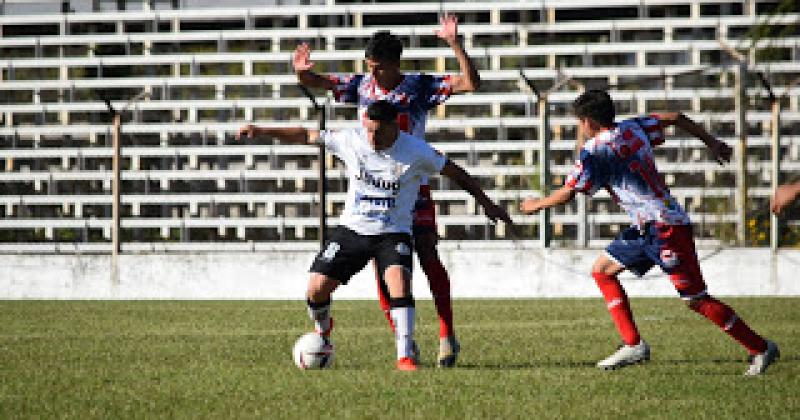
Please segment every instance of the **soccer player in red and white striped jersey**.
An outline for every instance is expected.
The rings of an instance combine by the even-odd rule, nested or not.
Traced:
[[[591,137],[581,149],[579,161],[568,177],[564,187],[544,199],[526,199],[521,206],[523,213],[534,213],[542,209],[569,202],[578,191],[592,195],[602,188],[608,190],[614,200],[627,211],[633,223],[611,243],[593,265],[592,275],[605,299],[609,311],[624,343],[614,354],[596,364],[602,369],[613,369],[649,360],[651,348],[641,337],[634,321],[627,296],[616,275],[627,269],[640,277],[657,264],[668,275],[678,293],[691,309],[717,325],[746,349],[752,358],[746,375],[761,375],[779,355],[778,346],[755,333],[731,308],[709,294],[697,258],[689,216],[670,193],[655,165],[653,148],[664,142],[663,127],[674,125],[697,137],[706,144],[714,160],[722,164],[730,160],[732,149],[681,113],[665,113],[615,122],[613,101],[606,91],[587,91],[576,99],[574,106],[581,128]]]

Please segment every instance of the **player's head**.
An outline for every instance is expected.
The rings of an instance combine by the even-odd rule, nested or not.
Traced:
[[[365,51],[366,62],[370,72],[374,76],[378,76],[385,72],[399,72],[400,60],[402,54],[403,48],[402,42],[388,31],[377,31],[370,39],[367,44]]]
[[[574,113],[579,120],[582,129],[592,137],[599,131],[603,129],[613,127],[615,115],[614,105],[610,96],[606,91],[600,90],[589,90],[582,94],[574,101],[573,106]]]
[[[369,141],[377,151],[390,147],[396,139],[398,134],[397,117],[397,109],[389,102],[382,99],[371,104],[367,107],[366,114],[367,119],[364,124],[367,131]]]

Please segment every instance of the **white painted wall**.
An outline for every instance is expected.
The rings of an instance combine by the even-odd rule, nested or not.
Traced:
[[[0,277],[0,298],[7,299],[300,299],[304,295],[308,269],[316,249],[316,243],[279,244],[269,249],[250,252],[160,253],[120,255],[119,284],[111,284],[111,256],[70,254],[60,255],[2,255],[4,273]],[[590,264],[602,250],[554,250],[543,252],[532,242],[443,242],[440,246],[442,257],[451,275],[453,295],[460,298],[557,297],[598,297],[599,293],[589,275]],[[706,249],[698,251],[710,293],[718,295],[749,295],[800,296],[800,250],[782,250],[774,258],[768,249]],[[657,268],[642,279],[623,274],[623,283],[631,296],[676,296],[671,283]],[[367,268],[336,292],[336,299],[373,299],[376,295],[372,268]],[[426,278],[416,265],[414,291],[416,298],[430,298]]]

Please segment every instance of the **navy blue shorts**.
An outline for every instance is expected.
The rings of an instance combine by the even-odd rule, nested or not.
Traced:
[[[702,296],[706,294],[706,286],[703,279],[696,253],[691,225],[670,225],[659,223],[647,223],[641,232],[637,227],[631,226],[620,233],[617,237],[606,249],[607,255],[637,276],[642,276],[650,270],[653,266],[657,265],[667,274],[682,298],[688,299]]]

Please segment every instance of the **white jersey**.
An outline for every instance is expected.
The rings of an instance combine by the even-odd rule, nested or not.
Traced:
[[[422,181],[429,176],[440,172],[446,163],[446,158],[436,151],[423,140],[400,131],[397,139],[391,147],[380,151],[374,150],[368,140],[366,128],[362,127],[337,131],[325,131],[320,134],[326,148],[344,162],[349,180],[347,195],[344,211],[340,217],[340,224],[362,235],[377,235],[387,233],[411,233],[413,207]]]

